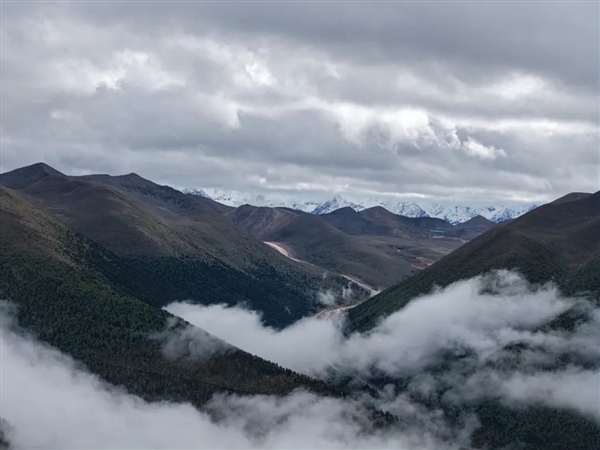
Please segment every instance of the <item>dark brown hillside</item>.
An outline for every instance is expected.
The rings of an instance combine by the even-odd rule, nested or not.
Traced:
[[[497,224],[480,215],[479,215],[466,222],[457,225],[452,229],[451,234],[453,236],[462,238],[468,240],[470,240],[491,229],[495,227]]]
[[[391,229],[396,229],[401,228],[406,229],[408,233],[412,230],[424,230],[426,232],[432,229],[446,230],[450,230],[454,227],[442,219],[426,217],[415,218],[411,218],[394,214],[383,207],[378,206],[359,212],[360,216],[376,224],[386,226]]]
[[[463,243],[459,241],[450,239],[432,239],[419,232],[406,232],[404,228],[399,228],[395,235],[385,225],[377,225],[363,218],[349,207],[324,215],[315,215],[279,208],[256,207],[248,205],[244,205],[228,215],[240,227],[262,240],[282,244],[291,252],[294,257],[331,271],[349,275],[377,288],[388,286],[419,270],[416,266],[422,259],[434,261]],[[345,220],[347,227],[341,227]]]
[[[576,279],[578,272],[600,255],[600,192],[571,201],[546,204],[514,220],[496,227],[476,238],[415,276],[383,292],[350,311],[351,329],[368,330],[381,318],[401,308],[414,297],[428,292],[436,285],[445,286],[459,280],[473,277],[493,269],[518,269],[532,282],[555,281],[564,288],[568,288],[571,281]]]
[[[144,298],[151,304],[161,306],[175,300],[188,299],[205,303],[246,304],[262,312],[265,321],[275,326],[284,326],[318,309],[317,292],[325,288],[340,288],[348,282],[342,278],[333,276],[323,280],[321,269],[293,262],[240,229],[228,218],[213,208],[211,204],[168,187],[157,185],[134,174],[118,177],[103,176],[69,177],[40,164],[0,175],[0,182],[20,187],[19,194],[75,231],[91,239],[136,267],[140,276],[153,285],[160,285],[155,294]],[[130,283],[121,277],[119,283]]]
[[[0,184],[1,184],[12,189],[22,189],[39,180],[45,177],[50,176],[67,177],[64,174],[43,163],[37,163],[32,165],[6,173],[0,174]]]

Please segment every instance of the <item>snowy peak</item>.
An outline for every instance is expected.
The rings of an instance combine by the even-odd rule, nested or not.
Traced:
[[[393,213],[407,217],[416,218],[423,217],[427,217],[428,215],[420,206],[413,202],[400,202],[394,206],[391,210]]]
[[[435,203],[425,206],[420,205],[414,202],[400,202],[396,204],[388,204],[381,202],[373,201],[369,201],[365,204],[361,203],[356,203],[346,200],[337,194],[333,199],[320,205],[312,211],[315,214],[326,214],[344,207],[349,207],[358,212],[373,206],[382,206],[391,212],[395,214],[413,218],[426,217],[438,218],[446,221],[454,225],[466,222],[478,216],[481,216],[493,222],[497,223],[513,219],[522,215],[537,207],[537,205],[525,205],[513,207],[501,206],[493,206],[477,207],[462,205],[447,205]]]
[[[403,201],[398,203],[381,201],[381,199],[370,199],[359,202],[351,201],[337,194],[330,200],[323,203],[286,198],[268,197],[243,192],[193,188],[183,190],[184,193],[208,198],[228,206],[237,207],[245,204],[268,207],[283,207],[316,214],[327,214],[342,208],[348,207],[358,212],[376,206],[381,206],[395,214],[413,218],[429,217],[442,219],[454,225],[466,222],[479,215],[493,222],[498,223],[516,218],[528,212],[538,206],[533,204],[513,206],[498,206],[494,205],[479,207],[467,205],[452,205],[422,201]]]
[[[475,207],[458,205],[452,206],[448,206],[435,203],[425,210],[428,216],[442,219],[452,224],[463,223],[479,215],[493,222],[498,223],[518,217],[528,212],[539,205],[523,205],[514,207],[498,206]]]
[[[249,204],[254,206],[269,207],[284,207],[299,210],[306,212],[312,212],[315,208],[319,206],[319,203],[312,201],[302,201],[294,199],[268,198],[262,195],[254,195],[244,192],[233,191],[211,190],[206,191],[201,189],[194,188],[192,189],[184,189],[183,192],[195,195],[200,195],[211,199],[221,204],[233,207],[238,207],[245,204]]]
[[[207,194],[204,190],[192,188],[193,189],[184,189],[182,192],[189,195],[211,199],[213,198]]]
[[[315,208],[312,212],[314,214],[318,214],[318,215],[330,213],[336,210],[346,207],[350,207],[356,211],[360,211],[366,208],[362,205],[347,201],[338,194],[333,199],[322,204]]]

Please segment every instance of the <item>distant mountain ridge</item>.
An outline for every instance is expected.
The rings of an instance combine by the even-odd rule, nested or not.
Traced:
[[[515,206],[495,205],[481,207],[436,203],[431,203],[408,201],[403,201],[395,203],[372,199],[365,201],[357,201],[349,200],[337,194],[332,199],[322,203],[280,198],[267,198],[262,195],[253,195],[246,193],[234,191],[216,191],[210,194],[201,189],[192,188],[183,190],[189,194],[209,198],[224,205],[236,207],[248,204],[253,206],[284,207],[320,215],[330,213],[343,208],[349,207],[358,212],[374,207],[380,206],[395,214],[413,218],[428,217],[441,219],[453,225],[466,222],[478,216],[482,216],[495,223],[499,223],[519,217],[537,207],[537,204],[527,204]]]
[[[527,280],[533,283],[555,282],[565,293],[586,292],[591,293],[600,299],[600,191],[593,194],[574,193],[542,206],[515,220],[493,227],[416,275],[370,299],[350,311],[349,316],[352,330],[368,331],[382,318],[400,309],[417,296],[428,293],[436,286],[444,287],[463,279],[468,279],[496,269],[519,270]],[[482,218],[472,222],[485,222]],[[471,223],[477,228],[481,224]]]

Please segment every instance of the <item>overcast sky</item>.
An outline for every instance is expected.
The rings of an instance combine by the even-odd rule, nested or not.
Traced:
[[[599,2],[464,2],[442,3],[246,2],[2,3],[2,172],[42,160],[67,174],[135,172],[154,181],[179,187],[220,188],[322,201],[336,192],[351,198],[399,195],[460,202],[546,201],[572,191],[600,190],[599,109]]]

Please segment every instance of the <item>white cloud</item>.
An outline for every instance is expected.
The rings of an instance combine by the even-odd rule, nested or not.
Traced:
[[[45,448],[62,449],[105,448],[158,449],[187,448],[274,448],[314,448],[433,449],[439,447],[435,437],[420,430],[399,433],[393,430],[375,432],[365,421],[366,411],[358,401],[319,397],[299,390],[284,397],[254,397],[216,396],[201,412],[190,405],[165,402],[149,403],[103,382],[66,356],[51,348],[16,332],[3,320],[0,343],[2,358],[2,415],[9,425],[5,436],[15,449]]]
[[[350,194],[435,196],[439,201],[472,202],[474,194],[495,204],[517,198],[529,201],[549,201],[572,190],[590,191],[597,187],[598,146],[597,67],[589,56],[597,53],[597,27],[586,22],[592,15],[584,14],[576,27],[561,35],[567,40],[582,36],[577,52],[564,52],[565,45],[548,45],[523,35],[538,36],[532,27],[516,27],[504,4],[493,16],[513,30],[472,40],[473,23],[457,13],[463,4],[443,12],[454,20],[440,20],[438,8],[422,16],[409,4],[380,5],[368,10],[356,3],[335,23],[329,22],[326,5],[291,13],[255,6],[226,12],[211,3],[181,4],[172,9],[158,4],[146,12],[130,4],[116,10],[84,3],[71,7],[58,3],[28,4],[26,8],[13,3],[3,10],[3,106],[17,112],[3,121],[3,167],[8,170],[44,159],[63,172],[142,172],[154,181],[188,187],[235,189],[273,195],[297,193],[301,200],[324,199],[337,185]],[[423,35],[424,26],[386,28],[395,8],[403,9],[401,16],[438,24]],[[61,130],[51,111],[67,111],[80,117],[84,126]],[[555,17],[552,7],[530,17],[530,25],[550,31],[543,17],[555,18],[578,13],[574,8]],[[518,47],[502,50],[515,33],[523,36]],[[376,17],[382,27],[371,29],[364,17]],[[265,27],[245,28],[249,21],[258,21]],[[487,28],[498,29],[501,25],[487,21]],[[267,166],[275,175],[262,174]],[[536,49],[526,58],[522,51]],[[524,178],[539,181],[522,184]]]
[[[541,332],[536,329],[576,304],[578,300],[563,298],[555,287],[550,285],[539,288],[531,286],[520,276],[509,272],[500,272],[495,275],[460,282],[412,301],[402,310],[388,317],[368,335],[354,334],[346,338],[342,334],[337,315],[333,321],[307,318],[282,331],[277,331],[261,326],[259,315],[242,309],[219,306],[201,306],[177,303],[168,306],[167,310],[247,351],[297,371],[322,377],[332,373],[332,367],[367,378],[374,374],[383,373],[391,377],[416,377],[415,390],[423,381],[423,371],[439,362],[441,354],[469,351],[473,355],[465,363],[473,375],[453,375],[458,398],[469,398],[469,393],[463,391],[463,385],[469,381],[474,386],[484,386],[478,391],[473,389],[470,395],[481,397],[491,393],[503,395],[507,401],[540,402],[555,406],[575,408],[589,415],[591,401],[582,402],[582,395],[567,396],[566,391],[557,392],[556,396],[544,398],[543,389],[528,395],[518,389],[519,384],[534,384],[539,375],[540,386],[550,386],[565,378],[565,386],[575,386],[581,378],[589,381],[581,387],[589,395],[595,395],[594,382],[600,382],[599,373],[580,368],[554,375],[535,368],[535,364],[554,364],[558,355],[575,355],[600,367],[600,351],[596,345],[600,337],[600,312],[594,312],[590,323],[582,325],[572,334],[551,331]],[[485,365],[506,356],[504,346],[520,342],[534,347],[528,358],[517,365],[510,376],[500,371],[493,379]],[[496,380],[481,384],[481,377]]]
[[[382,389],[378,398],[360,397],[351,399],[323,398],[298,390],[284,397],[249,396],[245,397],[217,395],[200,411],[187,404],[149,403],[101,381],[68,357],[18,331],[9,319],[1,322],[2,383],[2,415],[10,425],[7,437],[15,448],[389,448],[404,449],[467,448],[468,436],[478,425],[475,417],[468,414],[462,418],[462,426],[450,425],[440,411],[415,402],[413,394],[429,396],[443,385],[447,402],[469,403],[483,397],[500,397],[505,403],[517,405],[541,404],[578,411],[600,422],[597,404],[600,358],[597,342],[600,337],[600,312],[587,302],[561,297],[553,286],[534,288],[514,274],[500,273],[495,276],[461,282],[411,302],[408,307],[384,320],[369,336],[353,335],[346,340],[332,321],[306,319],[280,332],[262,326],[256,313],[219,305],[202,307],[186,304],[171,304],[168,309],[251,352],[300,371],[324,375],[329,370],[331,375],[347,374],[360,384],[373,367],[395,377],[408,375],[408,387],[396,393],[391,385]],[[591,321],[570,331],[540,331],[537,327],[577,303],[590,313]],[[398,426],[375,431],[365,419],[365,404],[370,404],[406,419]],[[176,355],[198,356],[193,328],[173,336],[179,343]],[[440,359],[440,351],[466,355],[439,373],[422,370]],[[584,359],[586,367],[573,363],[559,370],[544,370],[564,354]],[[507,343],[524,343],[530,349],[519,354],[503,351]],[[203,343],[207,335],[197,330]],[[4,317],[10,318],[9,311],[2,310]],[[203,346],[200,357],[208,356]],[[169,329],[159,339],[168,338]],[[507,366],[501,358],[509,358]]]
[[[492,146],[486,146],[472,138],[470,136],[467,141],[463,144],[464,151],[468,154],[472,156],[478,157],[482,159],[486,159],[493,160],[499,157],[506,157],[507,155],[505,151],[501,148],[496,148]]]

